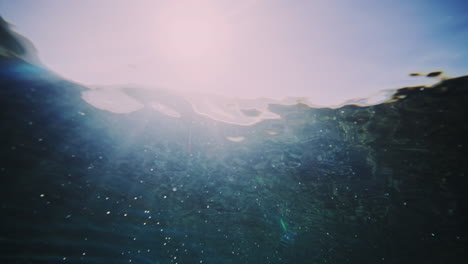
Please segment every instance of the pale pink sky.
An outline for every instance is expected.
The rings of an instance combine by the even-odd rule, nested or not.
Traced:
[[[450,75],[467,74],[467,51],[462,45],[468,38],[468,30],[455,30],[466,22],[463,14],[457,13],[455,3],[438,1],[372,1],[368,0],[344,1],[229,0],[201,0],[167,1],[162,0],[110,1],[64,1],[52,0],[30,1],[0,1],[1,15],[16,25],[16,30],[32,40],[39,51],[40,60],[49,68],[67,78],[86,84],[117,85],[132,84],[195,92],[207,92],[251,98],[261,96],[279,98],[286,96],[305,96],[319,105],[336,104],[351,98],[367,96],[384,89],[419,84],[426,80],[407,78],[409,72],[444,70]]]

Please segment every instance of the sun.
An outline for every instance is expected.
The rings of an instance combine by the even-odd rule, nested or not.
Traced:
[[[171,23],[168,27],[167,42],[168,48],[172,49],[172,55],[187,59],[201,58],[209,53],[221,48],[224,44],[221,37],[222,33],[218,31],[214,22],[204,18],[179,18]]]
[[[200,4],[205,2],[202,1],[197,4],[176,4],[169,6],[163,11],[161,16],[158,20],[155,32],[159,48],[164,53],[173,60],[180,61],[206,60],[216,56],[220,57],[227,48],[230,31],[228,26],[222,15],[213,6]]]

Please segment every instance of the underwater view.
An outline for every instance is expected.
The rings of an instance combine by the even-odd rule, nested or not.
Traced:
[[[149,89],[139,85],[91,86],[64,77],[40,63],[33,43],[14,31],[10,23],[1,18],[0,37],[0,111],[1,119],[0,180],[0,263],[11,264],[41,263],[100,264],[300,264],[335,263],[466,263],[468,259],[468,110],[468,76],[448,77],[441,72],[411,73],[416,81],[430,79],[432,83],[387,90],[376,98],[351,99],[340,105],[328,106],[315,105],[308,98],[290,97],[282,100],[264,98],[250,99],[231,98],[215,95],[187,95],[164,89]]]

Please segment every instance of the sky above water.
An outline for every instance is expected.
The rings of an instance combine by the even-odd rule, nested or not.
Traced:
[[[178,1],[160,0],[136,1],[108,0],[92,1],[28,0],[0,0],[0,15],[15,25],[14,30],[30,39],[38,50],[40,59],[48,68],[71,80],[90,85],[133,85],[191,92],[210,93],[247,98],[263,97],[278,98],[293,96],[308,97],[310,102],[320,105],[338,104],[352,98],[369,96],[382,90],[426,83],[431,80],[423,77],[411,78],[408,73],[443,70],[450,77],[468,74],[468,2],[455,0],[437,1],[432,0],[392,1],[357,0],[313,1],[267,0],[190,0]]]

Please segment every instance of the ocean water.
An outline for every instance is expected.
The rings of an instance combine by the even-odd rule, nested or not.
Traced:
[[[395,91],[397,101],[369,106],[346,105],[335,109],[310,107],[300,103],[292,105],[270,104],[268,109],[281,118],[266,119],[251,125],[230,124],[196,113],[183,98],[171,97],[170,104],[180,115],[159,112],[134,95],[145,106],[130,113],[115,113],[97,108],[83,99],[83,94],[88,88],[66,81],[46,71],[16,59],[3,58],[1,62],[1,136],[0,263],[275,263],[463,263],[467,258],[467,205],[466,201],[467,171],[467,131],[466,112],[468,77],[445,80],[433,87],[406,88]]]
[[[312,107],[299,101],[284,103],[262,99],[259,109],[249,106],[252,102],[225,102],[217,97],[208,102],[183,97],[163,91],[151,91],[129,87],[116,91],[89,88],[63,79],[46,70],[13,57],[1,56],[0,61],[0,112],[1,118],[0,181],[0,263],[45,263],[226,264],[393,263],[465,263],[468,259],[467,147],[468,123],[468,77],[448,79],[430,87],[409,87],[394,91],[393,100],[371,105],[348,104],[335,108]],[[101,100],[110,93],[114,101]]]

